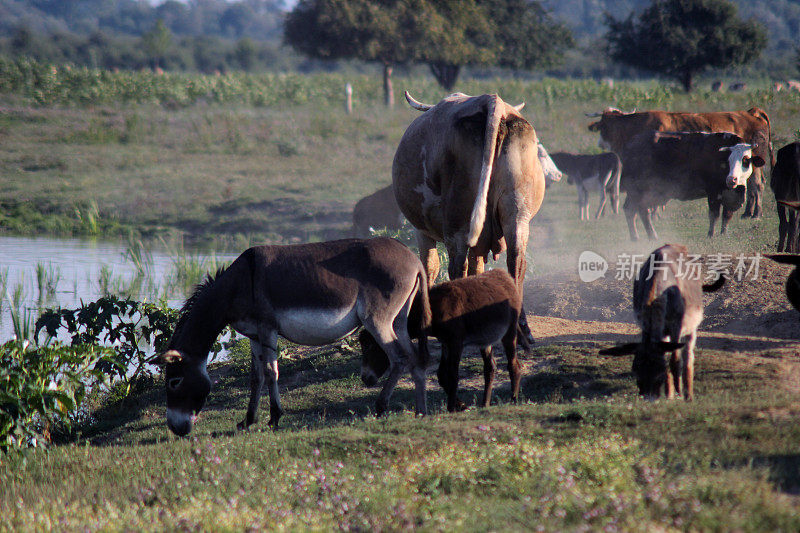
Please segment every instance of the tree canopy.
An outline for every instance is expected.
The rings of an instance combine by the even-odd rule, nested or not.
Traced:
[[[562,51],[573,44],[571,34],[565,26],[553,20],[538,1],[522,0],[301,0],[287,16],[284,25],[284,41],[309,57],[325,59],[351,58],[380,62],[387,66],[415,62],[428,64],[440,84],[449,90],[453,87],[461,67],[465,65],[498,66],[527,70],[552,64],[558,60]]]
[[[757,58],[766,45],[766,35],[761,26],[754,22],[739,19],[735,5],[727,0],[655,0],[638,15],[633,13],[624,20],[607,17],[609,53],[613,59],[629,65],[677,79],[688,93],[691,89],[695,75],[710,67],[724,68],[743,64]]]

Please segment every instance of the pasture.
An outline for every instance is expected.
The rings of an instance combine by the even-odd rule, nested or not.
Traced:
[[[461,362],[462,393],[471,409],[448,415],[433,365],[429,370],[429,417],[414,419],[412,382],[402,379],[386,418],[374,418],[375,389],[364,388],[358,376],[359,355],[352,338],[328,347],[306,348],[283,344],[280,384],[285,414],[277,431],[266,430],[265,419],[249,433],[233,432],[246,407],[248,347],[240,341],[227,360],[208,367],[215,387],[190,439],[176,439],[166,430],[164,385],[158,378],[140,382],[127,398],[95,398],[92,415],[48,448],[0,456],[0,529],[277,529],[570,530],[797,530],[800,526],[800,426],[800,316],[786,303],[782,285],[790,269],[761,260],[759,271],[708,297],[696,353],[695,402],[638,399],[628,357],[601,357],[597,349],[636,339],[631,313],[631,280],[614,280],[618,254],[645,254],[664,242],[683,242],[692,252],[752,255],[775,250],[778,232],[774,198],[766,188],[763,219],[742,221],[736,213],[727,234],[708,240],[706,200],[670,203],[655,224],[661,240],[630,243],[623,214],[579,222],[575,188],[564,181],[551,185],[531,227],[525,304],[537,344],[531,354],[519,353],[524,370],[520,405],[510,405],[506,365],[499,360],[493,407],[479,408],[482,363],[475,350]],[[338,85],[342,79],[318,77],[297,98],[287,91],[285,104],[236,97],[215,101],[195,96],[178,104],[166,98],[100,100],[95,104],[56,98],[39,101],[22,87],[0,96],[0,234],[73,235],[115,239],[132,232],[146,239],[237,253],[252,244],[305,242],[346,236],[354,202],[389,183],[392,157],[403,130],[417,114],[401,101],[405,87],[418,99],[433,104],[443,95],[427,80],[396,78],[398,105],[390,111],[379,104],[378,79],[355,79],[356,107],[348,116],[333,89],[313,93],[312,88]],[[680,93],[654,83],[616,84],[614,90],[590,81],[523,80],[467,80],[457,88],[468,93],[497,92],[510,103],[526,102],[524,113],[549,151],[600,152],[584,114],[608,107],[702,111],[763,107],[771,117],[775,149],[798,137],[800,94],[757,89],[746,93]],[[605,279],[585,284],[577,278],[578,255],[587,249],[599,253],[611,263]]]

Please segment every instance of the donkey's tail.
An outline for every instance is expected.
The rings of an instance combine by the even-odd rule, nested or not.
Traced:
[[[419,321],[414,326],[418,327],[418,348],[421,359],[426,365],[429,359],[428,338],[430,332],[432,320],[432,315],[429,297],[429,291],[427,283],[427,276],[421,265],[418,275],[418,288],[414,303],[419,305],[419,311],[417,319]]]

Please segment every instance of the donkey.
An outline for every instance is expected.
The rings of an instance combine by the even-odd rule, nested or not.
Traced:
[[[652,398],[657,397],[663,385],[668,399],[674,398],[676,392],[680,393],[682,380],[684,399],[693,400],[694,350],[698,327],[703,318],[703,305],[702,292],[714,292],[723,286],[726,278],[720,277],[712,284],[702,286],[699,273],[686,268],[689,259],[687,247],[669,243],[653,251],[638,273],[633,288],[633,306],[636,318],[642,330],[641,342],[627,344],[599,351],[603,355],[634,354],[633,367],[640,395]],[[665,356],[670,351],[668,372]]]
[[[518,321],[521,311],[522,301],[513,279],[505,271],[492,270],[484,273],[439,284],[430,289],[431,322],[429,331],[416,329],[422,321],[414,319],[420,312],[419,297],[414,301],[409,321],[409,333],[423,342],[428,335],[436,337],[442,343],[442,355],[437,373],[440,384],[447,394],[447,407],[449,411],[464,410],[465,404],[458,399],[458,368],[464,345],[479,345],[484,364],[484,383],[483,406],[487,408],[490,404],[496,366],[492,353],[492,344],[502,342],[507,360],[512,389],[512,402],[518,399],[521,376],[520,366],[516,355],[517,337],[525,349],[530,349],[526,335],[518,335],[520,327]],[[389,359],[370,333],[365,330],[358,336],[362,347],[362,359],[361,377],[366,386],[373,386],[389,367]]]
[[[266,380],[270,401],[270,426],[276,427],[283,412],[278,391],[277,339],[278,334],[296,344],[321,345],[336,341],[363,325],[388,355],[390,366],[389,378],[377,398],[376,410],[379,416],[385,411],[391,394],[402,373],[409,367],[415,384],[417,414],[426,414],[425,373],[428,351],[426,342],[421,342],[417,352],[408,333],[408,315],[415,296],[419,294],[421,310],[416,327],[426,329],[430,315],[426,274],[415,254],[401,243],[388,237],[365,240],[353,239],[285,246],[260,246],[247,249],[228,267],[198,287],[184,305],[167,350],[160,358],[166,363],[167,425],[176,435],[183,436],[191,431],[193,418],[202,408],[211,388],[206,366],[208,353],[215,339],[226,325],[250,339],[252,355],[250,374],[250,398],[245,418],[237,427],[243,430],[257,422],[259,401]]]

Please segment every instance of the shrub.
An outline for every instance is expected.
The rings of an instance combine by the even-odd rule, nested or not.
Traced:
[[[78,416],[87,391],[108,381],[106,368],[117,366],[111,349],[88,345],[76,346],[35,346],[26,341],[12,340],[0,346],[0,449],[5,450],[43,444],[50,440],[50,432],[54,425],[68,430],[72,421]]]

